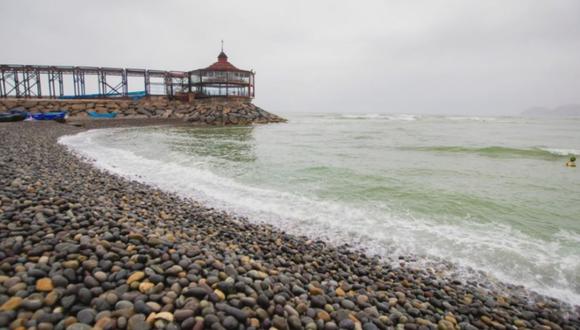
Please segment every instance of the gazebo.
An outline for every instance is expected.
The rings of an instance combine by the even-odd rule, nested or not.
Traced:
[[[191,92],[194,92],[197,98],[210,97],[226,97],[253,98],[255,93],[255,87],[254,83],[255,75],[253,71],[243,70],[239,69],[230,63],[227,56],[224,52],[222,47],[221,51],[218,57],[218,61],[207,67],[189,72],[190,84]]]

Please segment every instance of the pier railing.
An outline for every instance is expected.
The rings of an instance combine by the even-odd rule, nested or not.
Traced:
[[[21,98],[54,98],[131,97],[135,95],[165,95],[171,97],[182,92],[191,92],[191,85],[188,72],[98,67],[74,66],[9,65],[8,65],[0,65],[0,98],[10,97]]]

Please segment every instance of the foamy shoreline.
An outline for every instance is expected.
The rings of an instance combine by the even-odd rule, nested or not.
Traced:
[[[59,136],[81,132],[80,128],[50,123],[18,123],[0,125],[5,141],[1,155],[2,189],[0,252],[2,263],[0,277],[4,292],[0,290],[0,327],[15,321],[55,324],[57,328],[77,322],[93,325],[139,328],[154,326],[237,328],[325,328],[376,329],[405,324],[405,328],[463,328],[556,326],[573,329],[580,326],[577,316],[571,317],[572,308],[553,299],[541,298],[533,303],[524,297],[489,296],[488,290],[440,277],[426,269],[416,269],[404,266],[395,268],[344,247],[336,247],[284,233],[269,226],[253,224],[167,193],[105,173],[80,160],[55,142]],[[161,124],[176,124],[161,120],[149,121],[96,121],[84,124],[88,128]],[[34,319],[32,315],[19,313],[26,310],[56,313],[59,317]]]

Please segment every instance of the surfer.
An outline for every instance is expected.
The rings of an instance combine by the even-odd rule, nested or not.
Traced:
[[[575,160],[576,162],[576,157],[574,156],[572,156],[568,162],[566,164],[567,167],[576,167]]]

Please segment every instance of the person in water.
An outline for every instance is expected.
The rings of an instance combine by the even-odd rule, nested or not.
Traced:
[[[572,156],[568,162],[566,164],[567,167],[576,167],[576,162],[575,164],[576,158],[575,156]]]

